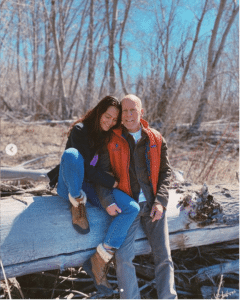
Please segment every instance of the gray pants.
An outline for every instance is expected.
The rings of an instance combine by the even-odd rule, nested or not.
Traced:
[[[150,212],[143,212],[142,209],[128,231],[127,237],[121,247],[121,248],[116,251],[117,276],[121,299],[141,299],[139,291],[135,268],[132,262],[135,256],[134,242],[137,229],[142,224],[144,230],[151,246],[155,264],[155,275],[156,287],[159,299],[177,299],[174,281],[174,269],[170,249],[168,229],[167,219],[164,212],[163,216],[160,220],[153,222],[150,216],[149,217]]]

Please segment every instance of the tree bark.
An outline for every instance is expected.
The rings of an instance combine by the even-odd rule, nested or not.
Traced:
[[[93,86],[94,74],[93,55],[93,41],[94,21],[94,0],[91,0],[90,3],[90,17],[88,33],[88,67],[87,86],[85,100],[85,112],[89,110],[90,107],[90,103],[93,97]]]
[[[61,100],[62,115],[62,119],[67,119],[68,115],[67,110],[67,101],[66,97],[64,80],[63,76],[62,59],[59,43],[57,36],[55,23],[56,21],[56,13],[55,0],[52,0],[52,19],[50,20],[44,0],[42,0],[44,7],[45,13],[49,22],[52,32],[54,39],[55,48],[56,54],[57,64],[59,76],[59,80]]]
[[[129,12],[131,5],[131,0],[128,0],[125,11],[123,23],[121,27],[121,31],[119,43],[119,62],[118,62],[120,73],[120,77],[123,91],[125,95],[128,94],[124,81],[122,66],[122,56],[123,48],[122,41],[125,27]]]
[[[223,34],[217,51],[214,58],[214,52],[216,39],[221,18],[226,4],[226,0],[221,0],[219,7],[217,16],[214,25],[208,51],[208,59],[206,79],[204,85],[203,91],[202,91],[198,107],[196,112],[194,118],[191,129],[191,131],[198,130],[205,114],[207,113],[208,109],[208,99],[210,88],[212,85],[216,71],[219,59],[220,59],[225,43],[228,34],[235,18],[239,10],[239,6],[236,7],[235,4],[232,11],[225,30]]]
[[[94,253],[96,247],[103,239],[112,220],[107,214],[95,207],[87,203],[88,218],[90,222],[91,232],[87,235],[79,235],[72,226],[71,215],[68,201],[58,196],[35,196],[33,197],[16,196],[1,200],[2,224],[5,225],[0,227],[1,238],[0,242],[1,250],[1,257],[7,277],[14,277],[42,271],[79,266]],[[169,231],[170,246],[172,250],[178,249],[182,249],[233,240],[239,238],[239,222],[210,225],[203,227],[193,226],[187,227],[180,217],[188,219],[187,215],[175,207],[182,194],[176,194],[170,189],[170,202],[173,204],[167,208],[167,216]],[[151,253],[151,249],[146,237],[141,227],[139,227],[136,234],[135,249],[135,255]],[[238,199],[232,199],[231,204],[238,207]],[[226,207],[231,210],[224,199],[226,209],[223,213],[229,213]],[[0,280],[3,279],[2,269],[0,271]],[[17,248],[12,246],[17,244]]]
[[[117,8],[118,0],[113,0],[113,11],[112,15],[111,26],[110,25],[110,21],[109,4],[109,0],[105,0],[106,10],[107,23],[109,39],[108,51],[109,55],[109,60],[108,58],[109,66],[109,74],[110,78],[109,89],[110,94],[113,95],[115,94],[116,86],[115,70],[114,63],[114,51],[115,39],[115,35],[117,19]]]

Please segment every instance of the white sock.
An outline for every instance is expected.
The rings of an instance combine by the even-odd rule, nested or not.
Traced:
[[[97,250],[97,251],[103,260],[107,263],[112,259],[113,255],[112,255],[108,252],[107,251],[103,246],[102,243],[98,245]]]
[[[69,199],[71,203],[74,207],[78,207],[79,206],[79,202],[75,199],[77,198],[72,197],[69,192],[68,197],[69,195]],[[83,198],[84,199],[80,202],[85,205],[87,201],[87,197],[84,191],[82,189],[80,193],[80,197],[79,195],[78,200],[79,198]]]

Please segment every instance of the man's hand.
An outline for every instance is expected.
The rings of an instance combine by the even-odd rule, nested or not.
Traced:
[[[107,213],[112,216],[115,216],[122,212],[120,208],[115,204],[111,205],[106,208]]]
[[[150,215],[151,219],[152,217],[152,222],[157,221],[155,220],[159,220],[161,219],[163,214],[164,208],[161,204],[155,203],[154,203],[152,207],[152,208]]]

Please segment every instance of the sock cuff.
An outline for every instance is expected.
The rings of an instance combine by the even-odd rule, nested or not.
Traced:
[[[81,191],[80,194],[81,192],[80,196],[75,198],[70,195],[70,193],[68,194],[69,200],[74,207],[78,207],[79,205],[79,201],[75,200],[78,199],[82,198],[84,199],[80,202],[85,205],[87,201],[87,197],[84,191],[82,189]]]
[[[101,245],[100,243],[97,247],[97,251],[103,260],[107,263],[112,259],[113,255],[112,255],[109,253],[107,251],[103,246],[102,242]]]

